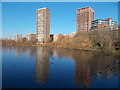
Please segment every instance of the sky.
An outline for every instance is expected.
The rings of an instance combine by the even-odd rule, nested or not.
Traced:
[[[23,34],[24,37],[27,33],[36,33],[36,10],[40,8],[46,7],[50,9],[50,33],[53,34],[71,34],[71,33],[76,31],[76,9],[81,8],[88,6],[89,6],[95,11],[95,15],[94,19],[100,19],[113,18],[113,21],[117,21],[118,23],[118,3],[116,2],[3,2],[2,5],[2,37],[5,38],[13,38],[15,34]]]
[[[119,2],[119,0],[2,0],[2,2]]]

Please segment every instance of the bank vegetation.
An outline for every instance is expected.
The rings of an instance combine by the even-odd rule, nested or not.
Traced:
[[[120,30],[110,30],[112,31],[108,30],[94,30],[96,31],[86,32],[80,32],[71,37],[69,35],[67,36],[59,35],[58,39],[54,43],[53,39],[49,38],[46,38],[45,40],[46,42],[42,44],[41,43],[37,43],[28,41],[26,42],[16,42],[13,40],[7,39],[6,41],[5,39],[1,40],[3,46],[44,46],[57,47],[64,48],[73,49],[90,50],[95,50],[103,52],[111,52],[116,54],[120,54],[119,51],[120,53],[120,39],[119,34],[120,36]]]

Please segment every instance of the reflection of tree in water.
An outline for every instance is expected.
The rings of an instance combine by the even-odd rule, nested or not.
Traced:
[[[110,74],[117,75],[117,68],[118,66],[112,62],[115,61],[115,57],[111,55],[103,54],[99,52],[86,51],[74,50],[60,49],[62,48],[58,49],[56,48],[54,49],[53,50],[53,56],[61,58],[72,58],[75,62],[75,84],[78,85],[79,85],[85,88],[89,87],[89,86],[92,81],[92,76],[95,75],[99,76],[100,75],[105,78],[107,79],[112,75]],[[111,70],[112,68],[112,72]]]
[[[37,47],[36,60],[36,79],[39,83],[43,83],[47,82],[48,78],[49,70],[49,61],[50,53],[50,49],[47,47],[43,48],[45,47]]]
[[[14,47],[10,46],[2,46],[1,51],[3,49],[6,53],[14,49]]]
[[[68,49],[68,50],[61,48],[53,48],[53,55],[54,57],[63,58],[72,58],[72,57],[71,54],[72,56],[72,51]]]
[[[114,61],[114,57],[110,55],[106,55],[98,53],[94,53],[94,55],[91,63],[92,73],[97,75],[97,76],[101,74],[103,77],[107,79],[111,74],[110,72],[112,72],[109,70],[113,69],[114,66],[112,62]]]
[[[36,47],[27,47],[21,46],[18,46],[14,47],[16,57],[17,56],[19,56],[23,54],[24,53],[26,53],[27,56],[35,56],[36,54],[35,55],[36,51]]]

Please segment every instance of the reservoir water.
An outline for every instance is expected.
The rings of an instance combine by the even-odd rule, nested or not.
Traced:
[[[21,47],[3,46],[2,49],[2,87],[5,88],[118,88],[119,80],[120,72],[119,74],[120,68],[120,58],[109,54],[97,52],[95,51],[91,51],[73,50],[60,48],[40,47]]]

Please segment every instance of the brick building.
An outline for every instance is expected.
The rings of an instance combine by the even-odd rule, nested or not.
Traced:
[[[58,40],[63,38],[63,35],[61,34],[54,34],[53,36],[53,40],[54,42],[58,41]]]
[[[86,8],[81,8],[76,10],[76,31],[77,33],[81,31],[84,31],[89,32],[91,27],[91,21],[95,20],[94,19],[94,10],[90,7],[84,7]]]
[[[36,40],[36,34],[32,33],[28,33],[27,35],[26,33],[26,41],[28,41],[35,42]]]

